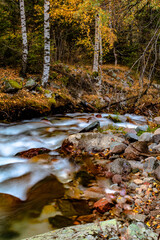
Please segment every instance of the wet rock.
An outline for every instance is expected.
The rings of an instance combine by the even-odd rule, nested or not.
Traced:
[[[136,132],[143,131],[147,131],[148,127],[148,125],[141,125],[143,126],[138,126],[136,129],[135,128]]]
[[[110,146],[110,150],[112,151],[109,151],[113,154],[120,154],[124,152],[127,147],[127,145],[126,144],[114,142],[115,143],[111,143]]]
[[[24,158],[28,158],[29,159],[34,157],[40,154],[42,154],[50,152],[51,150],[44,148],[33,148],[31,149],[17,153],[16,156],[18,156]]]
[[[6,93],[14,93],[21,89],[22,89],[22,83],[17,82],[19,81],[9,79],[4,82],[4,87],[3,91]]]
[[[10,240],[16,238],[17,238],[21,235],[19,233],[13,230],[9,229],[3,229],[2,233],[1,231],[0,233],[0,237],[1,239],[5,239],[6,240],[6,239]]]
[[[3,211],[7,212],[14,209],[15,208],[23,202],[18,198],[8,194],[0,193],[0,207],[1,215]]]
[[[54,159],[52,158],[54,157],[48,154],[44,153],[45,154],[40,154],[31,158],[31,159],[28,161],[33,163],[37,162],[41,164],[48,164],[52,162],[52,160],[55,160],[54,161],[58,159]]]
[[[144,132],[146,133],[141,133],[143,134],[139,137],[139,141],[150,142],[152,141],[152,138],[153,134],[148,132]]]
[[[108,201],[108,199],[103,198],[94,203],[94,206],[93,206],[98,212],[103,213],[107,212],[108,211],[112,208],[113,204],[112,203]]]
[[[159,165],[158,160],[157,159],[153,157],[150,157],[145,159],[145,163],[143,165],[145,171],[147,172],[151,172],[156,169]]]
[[[154,174],[157,180],[160,181],[160,165],[155,169]]]
[[[160,116],[156,117],[155,116],[154,120],[156,123],[156,124],[160,125]]]
[[[95,177],[87,172],[85,171],[80,171],[76,173],[75,178],[76,179],[80,179],[80,184],[81,184],[85,187],[87,187],[91,180],[95,180]]]
[[[134,133],[127,133],[125,136],[125,137],[129,142],[133,142],[138,141],[139,137]]]
[[[148,146],[146,142],[140,141],[136,141],[138,142],[132,143],[125,149],[125,154],[124,154],[126,158],[127,159],[140,160],[141,156],[142,154],[143,156],[143,153],[147,154],[148,152]]]
[[[51,225],[55,228],[60,228],[69,226],[73,225],[73,220],[64,216],[58,215],[54,216],[56,217],[49,217],[49,218],[48,220]]]
[[[49,176],[35,184],[35,185],[28,190],[26,204],[27,205],[27,202],[31,202],[30,203],[28,206],[32,211],[37,211],[37,214],[39,214],[44,205],[48,204],[50,202],[54,200],[52,199],[57,199],[63,197],[64,193],[64,189],[63,184],[59,182],[55,176],[51,175]]]
[[[110,171],[116,174],[124,175],[125,174],[129,174],[131,171],[131,166],[129,162],[122,158],[119,158],[115,160],[110,164]]]
[[[118,142],[122,142],[125,140],[122,138],[118,137],[111,134],[92,133],[91,133],[77,133],[79,134],[74,134],[65,139],[62,144],[62,150],[69,152],[71,152],[74,150],[79,150],[89,152],[95,151],[96,152],[102,151],[110,147],[111,142],[115,142],[114,141]]]
[[[90,132],[91,131],[96,128],[99,128],[100,126],[100,122],[98,121],[96,121],[92,123],[91,124],[80,131],[80,133]]]
[[[91,211],[89,207],[88,202],[85,200],[66,199],[59,199],[61,200],[57,200],[57,204],[59,208],[63,215],[68,217],[72,216],[81,215],[79,216],[89,214],[91,213]]]
[[[153,143],[158,143],[156,144],[160,143],[160,134],[155,134],[157,135],[153,135],[152,140]]]

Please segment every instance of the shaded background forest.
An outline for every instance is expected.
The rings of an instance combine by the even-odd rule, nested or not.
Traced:
[[[102,19],[103,59],[104,64],[115,63],[115,52],[119,64],[131,67],[136,61],[145,52],[143,56],[135,67],[141,72],[147,62],[146,73],[149,73],[156,58],[156,63],[154,67],[154,77],[159,83],[160,57],[160,45],[159,30],[160,6],[159,1],[140,1],[136,0],[126,1],[128,0],[97,1],[85,0],[87,1],[74,0],[66,1],[51,1],[50,6],[50,21],[51,43],[51,64],[57,62],[62,62],[70,64],[85,65],[91,65],[93,61],[95,21],[94,15],[96,10],[99,9]],[[3,67],[7,66],[16,67],[21,64],[22,45],[21,26],[20,22],[19,5],[18,0],[3,0],[0,4],[0,57],[0,66]],[[43,66],[44,43],[43,36],[43,1],[31,0],[26,0],[25,5],[28,40],[29,51],[28,60],[28,73],[41,73]],[[148,44],[150,46],[145,50]],[[111,7],[109,10],[109,3]]]

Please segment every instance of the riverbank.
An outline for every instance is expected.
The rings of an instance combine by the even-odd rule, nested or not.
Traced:
[[[46,88],[41,87],[40,82],[40,75],[36,74],[28,74],[27,78],[23,79],[19,77],[19,69],[12,69],[8,68],[4,69],[0,69],[0,84],[1,88],[0,93],[0,119],[5,120],[9,122],[24,119],[30,119],[34,117],[45,116],[52,114],[70,112],[106,112],[123,114],[127,112],[152,117],[160,114],[160,85],[153,83],[151,87],[148,89],[149,80],[144,79],[142,88],[139,83],[139,76],[134,73],[135,72],[130,73],[127,67],[107,65],[102,66],[102,72],[100,76],[97,76],[91,72],[90,67],[80,68],[82,67],[74,68],[76,67],[60,64],[55,64],[51,69],[50,79]]]

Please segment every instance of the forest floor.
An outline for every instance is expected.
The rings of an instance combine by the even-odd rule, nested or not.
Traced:
[[[69,112],[107,112],[121,114],[128,112],[152,117],[160,114],[160,84],[153,83],[148,89],[149,80],[145,78],[141,82],[137,73],[133,72],[130,73],[128,68],[123,66],[105,65],[101,66],[101,73],[97,76],[91,72],[91,67],[78,67],[61,64],[56,64],[51,67],[49,82],[45,88],[40,85],[41,75],[37,74],[27,74],[26,78],[19,77],[19,73],[20,69],[2,68],[0,70],[0,120],[13,121],[21,119],[26,119],[34,117],[44,116],[49,114]]]

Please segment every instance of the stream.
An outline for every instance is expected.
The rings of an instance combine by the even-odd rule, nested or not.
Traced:
[[[120,127],[129,128],[136,128],[137,126],[146,124],[146,120],[143,116],[139,116],[128,114],[121,116],[121,122],[115,123],[110,119],[108,118],[109,114],[73,113],[75,114],[56,115],[51,117],[28,120],[8,124],[0,123],[0,240],[9,239],[18,240],[38,234],[53,230],[52,225],[49,224],[48,217],[55,216],[57,213],[62,214],[57,208],[53,198],[62,198],[65,188],[67,188],[67,184],[72,181],[75,172],[79,170],[80,166],[72,162],[71,163],[67,157],[62,157],[57,150],[61,145],[62,141],[69,135],[76,133],[87,126],[91,123],[97,120],[100,122],[100,126],[105,128],[110,124]],[[52,150],[48,154],[44,154],[38,159],[34,157],[30,159],[19,157],[15,154],[31,149],[32,148],[44,148]],[[127,116],[131,119],[132,123],[127,122]],[[53,204],[48,205],[51,201]],[[54,185],[50,182],[54,181]]]

